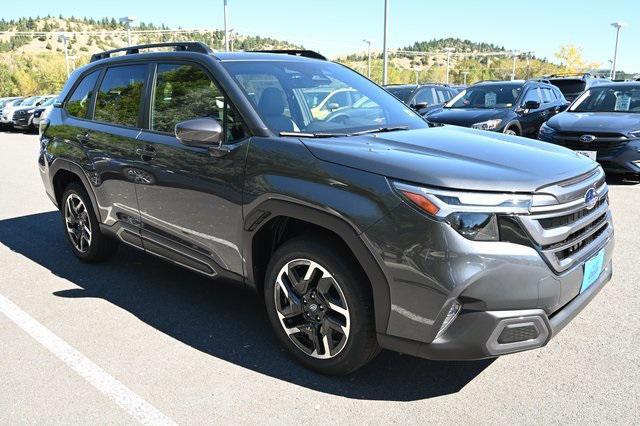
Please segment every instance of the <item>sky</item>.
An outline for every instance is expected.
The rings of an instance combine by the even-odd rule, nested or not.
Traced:
[[[575,1],[567,0],[471,1],[389,0],[389,27],[388,44],[390,48],[404,47],[414,42],[436,38],[453,37],[497,44],[510,50],[531,51],[537,56],[555,60],[553,55],[561,45],[571,43],[583,49],[585,59],[606,68],[613,55],[615,40],[615,29],[609,25],[618,20],[629,25],[621,30],[617,69],[629,72],[640,72],[640,55],[636,54],[640,40],[640,0]],[[242,34],[268,36],[298,43],[332,57],[340,54],[366,50],[362,39],[370,39],[374,50],[382,51],[384,0],[228,0],[229,27]],[[28,2],[5,1],[0,10],[0,18],[9,19],[37,14],[46,15],[84,16],[97,18],[108,17],[134,16],[143,21],[167,25],[172,28],[223,28],[223,0],[138,1],[32,0]]]

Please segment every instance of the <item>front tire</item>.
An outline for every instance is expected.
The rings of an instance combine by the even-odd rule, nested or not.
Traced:
[[[70,183],[65,189],[62,197],[61,208],[63,224],[67,238],[70,243],[72,251],[82,262],[95,263],[103,261],[113,255],[117,248],[117,242],[101,233],[98,222],[89,197],[84,187],[77,183]]]
[[[327,375],[344,375],[356,370],[372,360],[379,351],[375,331],[373,312],[373,303],[369,284],[364,274],[351,260],[351,256],[343,247],[318,235],[306,235],[287,241],[274,253],[267,269],[264,292],[266,308],[271,323],[280,342],[296,360],[308,368]]]

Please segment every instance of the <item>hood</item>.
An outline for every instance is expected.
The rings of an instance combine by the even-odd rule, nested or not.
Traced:
[[[632,131],[640,130],[640,114],[636,113],[590,112],[577,113],[571,112],[563,112],[551,118],[547,123],[548,126],[560,131],[606,132],[619,133],[628,133]]]
[[[34,110],[39,108],[39,106],[31,105],[33,106],[19,106],[11,108],[11,110],[15,112],[24,110],[28,111],[29,110]]]
[[[496,109],[474,108],[443,108],[428,114],[428,120],[431,122],[456,125],[464,127],[469,127],[473,124],[497,118],[503,118],[510,109]]]
[[[390,178],[436,187],[484,191],[532,192],[541,187],[585,173],[595,168],[596,162],[562,147],[534,140],[490,132],[447,126],[431,128],[347,137],[301,140],[315,156],[322,160],[386,176]]]

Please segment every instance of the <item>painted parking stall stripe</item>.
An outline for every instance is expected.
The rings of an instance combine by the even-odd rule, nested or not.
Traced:
[[[145,400],[136,394],[93,362],[56,335],[5,297],[0,294],[0,312],[8,318],[98,390],[112,400],[142,424],[149,425],[176,425],[173,421]]]

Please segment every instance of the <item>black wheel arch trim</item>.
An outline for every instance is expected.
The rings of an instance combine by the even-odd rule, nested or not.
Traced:
[[[338,235],[352,252],[370,281],[373,295],[376,330],[380,332],[386,332],[390,311],[390,299],[389,280],[375,255],[373,249],[353,224],[333,212],[328,212],[320,207],[288,199],[270,198],[252,207],[250,211],[245,212],[245,225],[243,229],[243,244],[246,269],[245,275],[247,284],[257,290],[259,286],[254,277],[253,249],[254,237],[257,233],[270,220],[265,220],[256,225],[249,223],[256,215],[251,213],[258,211],[268,212],[269,219],[282,216],[304,221],[330,230]]]
[[[507,132],[505,131],[512,127],[517,127],[518,131],[520,136],[522,136],[522,128],[521,123],[517,120],[512,120],[505,125],[504,130],[503,132]]]
[[[49,174],[52,186],[55,192],[55,187],[53,184],[55,177],[60,170],[64,170],[78,176],[90,198],[93,210],[99,223],[103,223],[102,222],[96,198],[89,180],[81,166],[76,163],[66,159],[60,158],[56,158],[49,166]],[[56,199],[56,205],[59,209],[59,204]]]

